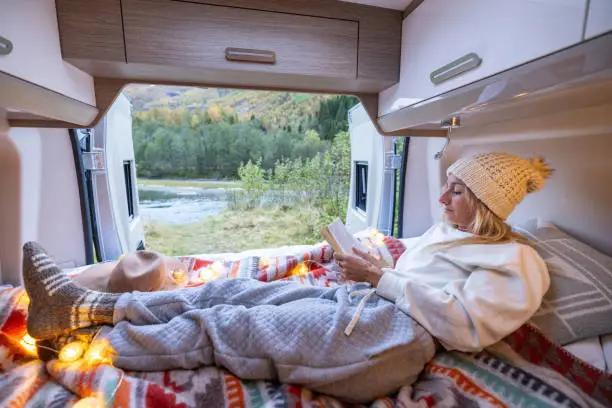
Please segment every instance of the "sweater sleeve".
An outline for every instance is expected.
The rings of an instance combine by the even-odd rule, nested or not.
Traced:
[[[479,262],[466,279],[450,281],[442,288],[437,288],[420,283],[396,270],[385,269],[377,288],[379,295],[395,302],[400,309],[410,315],[443,344],[446,348],[469,352],[479,351],[486,347],[499,341],[520,327],[536,312],[549,286],[550,281],[545,263],[532,247],[513,243],[510,247],[504,245],[488,246],[486,256],[480,255],[480,259],[484,258],[484,262]]]

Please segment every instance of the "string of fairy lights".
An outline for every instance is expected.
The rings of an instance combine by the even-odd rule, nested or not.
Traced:
[[[112,359],[114,354],[114,350],[107,339],[97,339],[95,336],[89,344],[84,341],[72,341],[66,344],[59,350],[41,344],[37,344],[36,340],[26,332],[19,341],[19,343],[23,351],[28,357],[38,358],[38,349],[45,349],[55,354],[60,362],[66,364],[75,364],[74,368],[80,368],[91,369],[103,364],[111,366],[119,373],[119,378],[114,389],[106,399],[106,403],[103,395],[99,394],[94,394],[80,399],[72,406],[75,408],[97,408],[104,407],[108,402],[112,402],[125,377],[125,373],[121,370],[113,366]],[[18,301],[18,305],[27,307],[29,303],[29,299],[25,291]]]

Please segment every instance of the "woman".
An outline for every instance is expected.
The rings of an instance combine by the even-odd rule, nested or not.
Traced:
[[[423,235],[415,246],[400,257],[394,269],[381,268],[375,259],[366,254],[335,255],[343,274],[350,280],[369,282],[374,289],[365,290],[357,285],[332,288],[309,287],[289,282],[264,283],[242,279],[217,281],[195,288],[169,292],[112,294],[96,292],[79,287],[61,272],[37,244],[29,243],[24,246],[24,284],[30,298],[28,332],[37,339],[49,339],[72,330],[100,325],[114,325],[108,337],[117,354],[114,362],[118,367],[135,370],[162,370],[215,364],[225,367],[243,379],[270,379],[306,386],[315,391],[357,402],[365,402],[413,382],[435,352],[434,337],[450,350],[477,351],[503,338],[528,320],[537,309],[550,282],[545,264],[535,252],[503,222],[526,194],[540,189],[551,172],[540,159],[530,161],[504,153],[489,153],[458,161],[447,170],[448,180],[440,201],[444,209],[446,223],[436,225]]]

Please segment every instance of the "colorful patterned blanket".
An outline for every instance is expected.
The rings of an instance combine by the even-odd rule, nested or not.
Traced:
[[[296,386],[259,381],[242,381],[225,370],[214,367],[205,367],[195,370],[178,370],[163,372],[124,372],[108,364],[88,365],[81,360],[71,363],[54,360],[45,363],[36,358],[36,346],[26,333],[27,297],[21,288],[0,289],[0,407],[11,407],[131,407],[343,407],[342,402]],[[553,406],[576,407],[612,407],[612,377],[574,357],[548,340],[532,326],[525,325],[503,341],[478,354],[441,351],[427,366],[416,384],[407,384],[396,395],[384,396],[372,402],[369,407],[544,407]],[[176,276],[177,285],[202,285],[205,281],[221,277],[249,277],[265,281],[284,279],[298,281],[304,284],[330,286],[336,284],[334,267],[330,262],[332,252],[328,245],[317,245],[302,254],[270,258],[250,257],[237,261],[186,257],[182,260],[190,265],[188,276]],[[392,238],[386,238],[377,251],[384,260],[396,260],[405,249],[401,242]]]

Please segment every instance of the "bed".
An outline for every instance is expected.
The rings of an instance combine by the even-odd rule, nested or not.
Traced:
[[[88,365],[82,359],[69,364],[55,360],[45,363],[36,358],[36,346],[27,335],[25,327],[28,299],[21,288],[2,287],[0,294],[0,407],[78,407],[99,406],[101,400],[106,406],[126,407],[343,407],[343,403],[328,396],[315,394],[304,388],[261,381],[242,381],[223,369],[212,367],[162,372],[123,372],[109,364]],[[373,407],[510,407],[529,406],[612,407],[612,378],[610,374],[612,341],[609,335],[591,336],[561,347],[554,343],[534,321],[523,326],[501,342],[477,354],[440,351],[426,367],[415,384],[407,384],[394,395],[381,397],[367,405]],[[334,267],[331,261],[332,249],[322,242],[318,245],[281,248],[232,254],[204,254],[181,258],[190,267],[187,279],[181,285],[199,285],[210,279],[248,277],[264,281],[293,280],[306,285],[331,286],[337,284]],[[377,248],[382,258],[396,260],[414,241],[383,237]],[[70,274],[80,273],[71,269]]]

